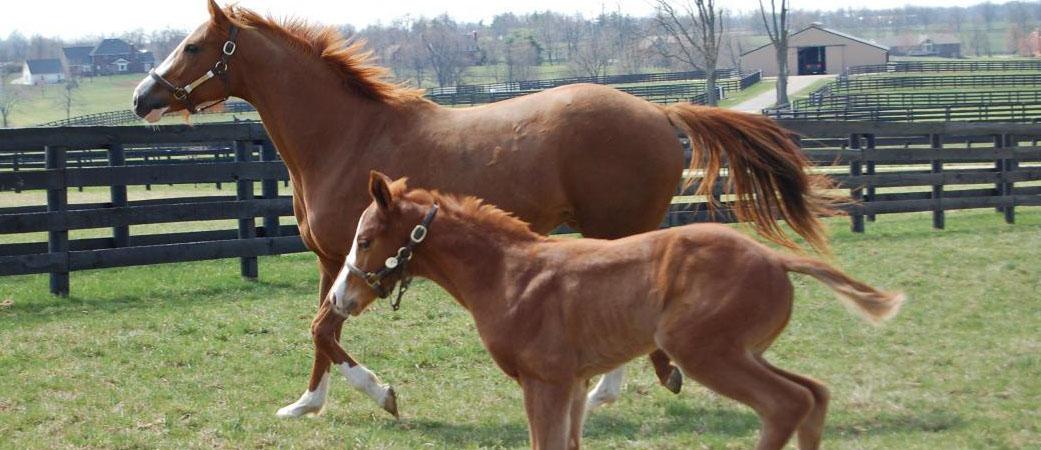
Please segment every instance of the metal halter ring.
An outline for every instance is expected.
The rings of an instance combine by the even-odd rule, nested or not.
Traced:
[[[427,237],[428,231],[427,227],[421,224],[415,227],[412,231],[410,238],[412,242],[416,243],[420,243]]]
[[[230,40],[226,41],[222,49],[223,53],[228,56],[232,56],[235,52],[237,48],[236,42]]]

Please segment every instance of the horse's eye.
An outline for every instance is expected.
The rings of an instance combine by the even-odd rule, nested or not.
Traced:
[[[200,49],[198,48],[200,47],[194,44],[187,44],[185,47],[185,52],[192,54],[198,53]]]
[[[363,251],[368,250],[371,245],[371,242],[367,240],[359,240],[358,245],[359,250]]]

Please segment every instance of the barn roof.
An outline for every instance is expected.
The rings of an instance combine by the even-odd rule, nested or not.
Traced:
[[[26,60],[26,65],[28,66],[30,73],[35,75],[48,74],[59,74],[63,72],[61,60],[52,58],[53,59],[42,59]]]
[[[92,56],[107,55],[120,55],[132,53],[131,47],[127,42],[121,39],[111,38],[102,40],[93,50],[91,53]]]
[[[815,29],[832,34],[861,43],[873,47],[886,51],[889,51],[889,47],[877,43],[873,41],[858,37],[833,29],[825,27],[821,24],[815,23],[799,31],[789,35],[789,39],[809,30]],[[772,43],[768,43],[743,53],[741,56],[743,56],[761,49],[772,45]]]
[[[92,65],[91,54],[93,47],[89,46],[76,46],[72,47],[63,47],[63,53],[67,61],[72,64],[81,65]]]

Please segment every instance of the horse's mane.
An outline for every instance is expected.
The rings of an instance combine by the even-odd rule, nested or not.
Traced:
[[[393,182],[389,186],[393,198],[399,198],[421,205],[430,205],[437,203],[440,208],[440,214],[446,213],[457,217],[480,227],[500,231],[505,235],[518,240],[540,240],[546,237],[532,231],[528,223],[505,211],[474,196],[460,196],[422,189],[408,189],[406,179],[402,178]]]
[[[389,75],[388,70],[372,63],[372,51],[364,50],[364,42],[346,39],[335,27],[312,24],[303,19],[293,18],[277,19],[263,16],[252,10],[235,5],[230,5],[223,9],[224,14],[235,24],[243,28],[256,28],[265,30],[283,39],[294,48],[321,59],[341,75],[346,86],[358,94],[370,99],[387,103],[430,102],[423,97],[423,90],[406,87],[388,80]]]

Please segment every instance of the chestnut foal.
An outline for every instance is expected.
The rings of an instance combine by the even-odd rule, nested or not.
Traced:
[[[895,315],[904,297],[901,293],[883,292],[853,279],[823,261],[779,253],[721,224],[699,224],[645,233],[616,240],[546,238],[531,231],[526,223],[473,197],[460,198],[423,190],[406,190],[404,179],[393,182],[377,171],[370,174],[371,205],[362,214],[346,264],[336,280],[313,327],[317,348],[345,367],[334,331],[347,315],[359,315],[378,296],[386,296],[399,281],[406,285],[411,274],[433,280],[471,312],[483,343],[501,369],[522,386],[533,449],[580,448],[587,380],[660,347],[688,376],[715,391],[754,408],[763,423],[759,449],[781,449],[796,431],[800,449],[819,448],[829,393],[820,382],[776,368],[762,358],[764,352],[785,327],[792,312],[793,288],[787,272],[807,273],[835,291],[839,297],[874,323]],[[366,379],[375,391],[382,389],[372,377]]]

